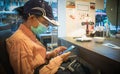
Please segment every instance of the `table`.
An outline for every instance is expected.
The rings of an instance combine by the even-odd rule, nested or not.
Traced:
[[[63,38],[59,38],[59,43],[62,45],[67,44],[64,46],[71,44],[75,45],[79,48],[76,48],[79,50],[79,54],[78,56],[82,58],[90,64],[95,68],[99,69],[101,73],[102,74],[120,74],[120,49],[115,49],[102,45],[105,43],[110,43],[114,44],[118,46],[120,46],[120,39],[111,38],[107,38],[104,42],[103,44],[93,42],[95,41],[93,40],[89,42],[77,42],[74,38],[70,37],[61,37]]]

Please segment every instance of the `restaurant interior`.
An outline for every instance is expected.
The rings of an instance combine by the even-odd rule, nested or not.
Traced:
[[[87,72],[82,74],[120,74],[120,24],[120,1],[118,0],[45,0],[52,8],[54,19],[55,20],[59,22],[60,26],[51,26],[53,25],[48,26],[47,32],[43,34],[39,34],[37,37],[43,44],[46,48],[47,51],[50,51],[59,46],[65,46],[69,48],[70,46],[74,45],[75,47],[72,51],[71,49],[72,55],[77,55],[81,64],[85,65],[86,69],[84,70]],[[28,0],[0,0],[0,74],[14,74],[10,63],[8,54],[7,52],[5,40],[13,34],[18,29],[20,25],[23,21],[19,15],[13,10],[16,8],[24,5]]]

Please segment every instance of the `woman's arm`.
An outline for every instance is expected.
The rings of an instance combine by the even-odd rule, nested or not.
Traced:
[[[50,60],[49,64],[44,66],[44,67],[39,70],[39,74],[55,74],[63,61],[65,61],[67,58],[71,53],[72,52],[69,52],[65,53],[53,58],[53,59]]]

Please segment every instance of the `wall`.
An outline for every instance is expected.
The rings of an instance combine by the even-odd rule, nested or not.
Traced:
[[[61,33],[61,34],[60,36],[60,31],[59,29],[59,33],[58,33],[60,37],[62,35],[63,36],[74,37],[84,35],[86,32],[85,27],[86,29],[86,25],[82,26],[84,25],[81,25],[81,24],[84,20],[87,15],[88,14],[91,19],[91,21],[95,22],[95,9],[91,9],[89,8],[91,4],[92,1],[93,5],[96,5],[93,3],[96,3],[92,0],[93,1],[87,0],[66,0],[66,3],[64,0],[64,4],[63,2],[61,3],[58,2],[58,5],[60,4],[62,4],[61,6],[57,6],[59,7],[57,8],[61,7],[62,8],[57,10],[59,11],[57,12],[61,12],[59,13],[58,13],[59,15],[61,17],[57,17],[61,19],[62,19],[60,22],[62,22]],[[60,14],[61,13],[62,13],[62,15]],[[64,9],[65,7],[65,11]],[[60,20],[58,19],[58,21]],[[64,23],[64,27],[63,25]]]
[[[66,6],[66,0],[58,0],[58,21],[60,24],[60,26],[58,28],[58,37],[65,37],[66,33],[66,22],[65,24],[66,20],[66,16],[65,18],[66,14],[65,12],[66,12],[65,4]]]
[[[106,11],[107,15],[109,19],[113,26],[114,25],[117,27],[115,28],[119,27],[120,29],[120,0],[116,0],[112,1],[111,0],[107,0]]]
[[[116,17],[117,11],[117,0],[111,1],[112,0],[107,0],[106,8],[106,12],[109,19],[112,24],[115,25],[117,24],[116,19],[117,21],[117,15]]]
[[[118,12],[118,23],[120,29],[120,20],[119,22],[120,18],[120,2],[119,0]]]

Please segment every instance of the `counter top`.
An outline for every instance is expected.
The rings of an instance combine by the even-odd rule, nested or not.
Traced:
[[[106,43],[111,43],[116,45],[119,46],[120,46],[120,39],[112,39],[108,38],[102,43],[97,43],[93,41],[95,40],[93,40],[89,42],[83,42],[77,41],[73,38],[68,37],[66,38],[61,38],[67,41],[71,42],[77,45],[87,49],[88,50],[92,51],[104,56],[114,60],[118,62],[120,62],[120,49],[116,49],[109,47],[102,45]]]
[[[80,52],[80,56],[91,64],[95,66],[96,68],[100,68],[104,72],[106,72],[102,74],[108,74],[108,73],[108,69],[110,73],[109,74],[112,74],[117,72],[118,70],[119,68],[120,70],[120,49],[117,49],[105,46],[102,44],[109,43],[113,44],[119,46],[120,46],[120,39],[110,38],[106,38],[104,42],[102,43],[97,43],[93,41],[95,40],[93,40],[89,42],[81,42],[75,41],[77,40],[71,37],[63,37],[65,38],[60,38],[60,39],[73,44],[79,47]],[[115,70],[111,71],[109,70],[112,70],[113,67]],[[111,66],[112,68],[110,68]]]

